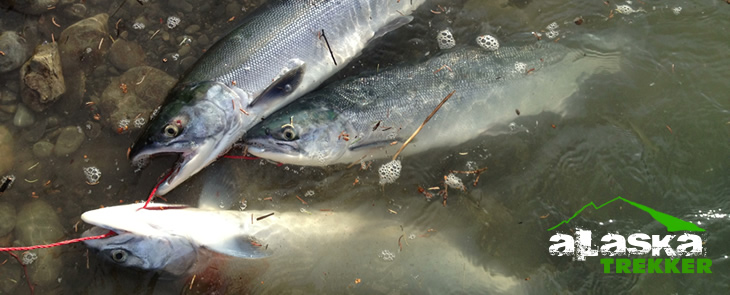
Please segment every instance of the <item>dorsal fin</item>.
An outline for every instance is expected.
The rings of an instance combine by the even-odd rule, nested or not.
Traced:
[[[292,66],[284,68],[278,76],[274,78],[274,81],[251,101],[250,106],[254,106],[256,104],[286,96],[297,88],[303,80],[305,71],[305,64],[299,60],[293,60],[289,62]]]

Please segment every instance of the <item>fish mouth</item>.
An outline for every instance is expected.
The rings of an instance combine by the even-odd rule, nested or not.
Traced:
[[[149,158],[158,156],[174,154],[179,156],[168,176],[160,183],[155,192],[156,196],[165,195],[217,159],[219,155],[225,152],[227,145],[215,139],[208,139],[199,144],[183,149],[174,147],[154,146],[141,149],[132,154],[131,159],[133,163],[143,163],[147,162]]]

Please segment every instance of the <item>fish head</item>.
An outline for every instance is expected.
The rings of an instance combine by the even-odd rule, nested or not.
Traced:
[[[233,89],[220,82],[206,81],[193,84],[179,85],[172,90],[159,110],[155,111],[142,133],[130,148],[129,157],[133,162],[141,161],[151,156],[171,153],[180,155],[178,162],[170,175],[159,187],[157,191],[157,195],[164,195],[201,170],[227,151],[242,135],[239,126],[245,123],[244,115],[239,109],[241,102],[248,98],[242,98],[242,92]]]
[[[126,268],[133,268],[145,271],[156,271],[174,277],[188,274],[193,267],[198,258],[197,248],[188,240],[178,236],[154,237],[137,234],[117,229],[116,235],[102,239],[84,241],[86,246],[96,251],[99,257],[111,264]],[[96,226],[82,233],[83,237],[105,234],[109,229]]]
[[[310,106],[318,99],[308,99],[304,102],[297,102],[273,114],[248,131],[243,141],[248,147],[248,152],[255,156],[283,163],[308,166],[322,166],[334,163],[337,159],[341,157],[347,148],[347,142],[356,136],[347,134],[346,127],[336,111],[323,106]]]

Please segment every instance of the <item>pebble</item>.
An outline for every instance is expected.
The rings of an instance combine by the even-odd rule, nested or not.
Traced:
[[[18,104],[18,106],[13,119],[13,124],[18,127],[27,127],[35,123],[35,119],[32,111],[23,104]]]
[[[71,18],[78,19],[84,18],[86,15],[87,9],[85,5],[80,3],[77,3],[70,6],[69,6],[63,11],[65,15]]]
[[[58,0],[33,0],[17,1],[9,2],[13,4],[12,8],[19,11],[27,14],[38,15],[48,11],[48,7],[52,7],[58,5]]]
[[[209,37],[205,34],[202,34],[199,38],[198,36],[197,43],[202,47],[206,47],[209,45],[210,41]]]
[[[47,125],[47,120],[39,120],[39,122],[38,122],[25,130],[24,129],[23,135],[22,137],[28,142],[34,143],[41,139],[45,133]]]
[[[64,71],[69,78],[76,75],[76,71],[81,70],[91,70],[97,65],[102,63],[104,54],[111,44],[108,38],[108,15],[103,13],[79,21],[65,28],[60,35],[56,37],[56,40],[64,40],[64,42],[60,42],[59,49],[64,68]],[[99,43],[102,38],[108,39],[102,45],[101,50],[99,50]]]
[[[176,9],[180,10],[184,12],[192,12],[193,10],[193,5],[183,0],[170,0],[168,3],[169,6]]]
[[[16,211],[14,206],[9,203],[5,202],[0,202],[0,237],[8,234],[15,228],[16,220]]]
[[[0,47],[5,54],[0,59],[0,73],[8,72],[19,68],[27,59],[30,55],[30,51],[21,38],[17,33],[8,31],[0,34]]]
[[[178,50],[178,54],[181,56],[185,56],[190,52],[191,48],[192,47],[188,45],[184,45]]]
[[[48,157],[52,154],[54,146],[52,143],[46,140],[44,140],[35,143],[32,148],[32,151],[35,156],[39,158],[44,158]]]
[[[12,91],[7,89],[2,89],[4,90],[0,90],[0,104],[8,104],[13,103],[17,101],[17,95],[16,93]]]
[[[145,54],[143,48],[138,43],[122,39],[118,39],[111,47],[108,57],[112,65],[121,71],[125,71],[134,67],[144,65],[145,61]]]
[[[78,126],[68,126],[61,129],[61,132],[56,142],[54,151],[56,156],[60,157],[69,155],[76,151],[81,145],[85,141],[85,136]]]
[[[13,166],[14,158],[12,151],[13,151],[13,144],[14,140],[12,135],[6,127],[0,124],[0,155],[3,155],[0,158],[0,175],[4,176]]]
[[[200,26],[198,25],[193,24],[193,25],[187,27],[184,32],[187,34],[193,34],[199,31],[200,30]]]

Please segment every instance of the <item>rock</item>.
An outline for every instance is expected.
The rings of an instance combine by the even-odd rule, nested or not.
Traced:
[[[45,140],[37,142],[33,145],[32,150],[34,155],[39,158],[44,158],[48,157],[52,154],[54,146],[51,142]]]
[[[182,56],[186,56],[190,51],[191,50],[191,46],[187,45],[183,45],[178,51],[178,53],[182,58]]]
[[[45,244],[57,242],[63,238],[64,233],[58,217],[54,209],[42,200],[33,200],[23,206],[17,215],[17,223],[15,229],[15,235],[21,246]],[[62,262],[61,247],[29,251],[37,256],[37,260],[27,266],[28,275],[32,282],[41,286],[48,286],[52,284],[58,284],[57,279],[61,269]]]
[[[59,38],[59,49],[61,56],[64,70],[68,76],[78,75],[77,71],[81,70],[89,72],[97,65],[101,63],[106,52],[112,42],[108,38],[107,24],[108,20],[108,15],[104,13],[92,17],[84,19],[71,25],[63,30]],[[100,40],[104,38],[108,39],[102,43],[101,49],[99,49]]]
[[[77,3],[70,6],[66,7],[63,11],[65,15],[71,18],[78,19],[80,19],[86,16],[87,9],[85,5],[80,3]]]
[[[120,70],[125,71],[134,67],[144,65],[145,61],[145,53],[141,46],[135,42],[122,39],[118,39],[111,47],[108,57],[111,64]]]
[[[142,127],[149,116],[151,111],[162,103],[170,89],[174,86],[176,79],[158,69],[146,66],[132,68],[118,77],[111,79],[111,82],[97,102],[101,109],[103,114],[110,114],[103,117],[105,124],[115,132],[121,133],[129,129]],[[122,84],[126,85],[126,94],[123,90]]]
[[[13,137],[12,135],[5,126],[0,125],[0,156],[0,173],[0,177],[3,176],[12,168],[14,160],[13,149]]]
[[[0,73],[8,72],[18,68],[27,60],[30,55],[30,52],[28,47],[22,38],[16,32],[3,32],[0,36],[0,49],[5,53],[0,59]]]
[[[14,206],[9,203],[5,202],[0,202],[0,236],[4,236],[8,234],[15,228],[16,220],[16,211]]]
[[[18,105],[16,104],[9,104],[7,105],[0,105],[0,111],[2,111],[8,113],[14,114],[17,110]]]
[[[184,32],[189,35],[191,35],[199,31],[200,30],[200,26],[194,24],[187,27]]]
[[[45,134],[47,125],[48,125],[47,120],[40,120],[40,121],[23,131],[22,135],[23,139],[29,142],[34,143],[40,140],[43,136]]]
[[[15,103],[17,100],[17,95],[16,93],[12,91],[7,89],[2,89],[4,90],[0,90],[0,104],[8,104]]]
[[[35,121],[33,113],[26,106],[22,104],[18,104],[18,106],[14,116],[13,123],[15,126],[23,128],[32,125]]]
[[[56,156],[60,157],[69,155],[76,151],[81,145],[85,141],[85,136],[80,127],[74,126],[69,126],[62,128],[57,140],[55,146],[54,152]]]
[[[33,55],[21,68],[20,72],[21,80],[21,96],[24,103],[30,108],[38,112],[45,110],[48,106],[54,102],[66,91],[60,57],[58,50],[57,43],[47,43],[37,46]]]
[[[14,259],[9,259],[5,265],[4,263],[0,269],[0,294],[15,294],[19,293],[14,291],[19,282],[22,282],[21,273],[22,275],[22,266]]]
[[[210,41],[209,37],[205,34],[203,34],[199,37],[198,37],[197,41],[199,45],[205,48],[206,47],[209,45]]]
[[[184,0],[172,0],[167,4],[171,7],[180,10],[184,12],[192,12],[193,10],[193,5],[189,3]]]
[[[21,12],[28,14],[39,15],[45,12],[47,12],[49,7],[57,6],[58,0],[13,0],[12,3],[12,8]]]

